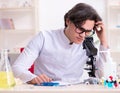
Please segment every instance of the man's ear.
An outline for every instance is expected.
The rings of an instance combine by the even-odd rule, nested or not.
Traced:
[[[69,25],[71,21],[67,18],[66,21],[66,25]]]

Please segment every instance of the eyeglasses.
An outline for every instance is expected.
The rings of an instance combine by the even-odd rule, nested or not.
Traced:
[[[76,29],[75,28],[75,32],[79,34],[79,35],[85,32],[86,37],[90,37],[91,36],[95,33],[94,28],[91,30],[87,30],[82,27],[81,27],[77,25],[75,25]]]

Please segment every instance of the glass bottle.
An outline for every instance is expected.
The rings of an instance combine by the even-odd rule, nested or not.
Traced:
[[[15,81],[12,71],[9,61],[8,54],[8,49],[1,49],[1,53],[0,62],[0,88],[10,88],[14,86],[15,86]]]

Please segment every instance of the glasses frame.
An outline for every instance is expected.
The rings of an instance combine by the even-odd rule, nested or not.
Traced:
[[[92,30],[86,30],[86,29],[84,29],[83,27],[77,25],[75,25],[76,29],[75,30],[76,33],[78,33],[79,35],[85,32],[86,35],[88,37],[94,35],[95,34],[95,31],[94,28]],[[91,35],[87,35],[87,33],[89,33],[92,32],[92,34]],[[77,29],[79,29],[79,31]],[[80,31],[81,31],[81,32]]]

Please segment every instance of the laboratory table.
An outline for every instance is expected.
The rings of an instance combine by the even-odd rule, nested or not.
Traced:
[[[23,85],[17,85],[13,88],[9,89],[0,89],[0,93],[120,93],[120,88],[108,88],[101,85],[89,85],[81,84],[77,85],[65,86],[50,86],[52,87],[48,86],[37,86],[25,84],[21,84]]]

